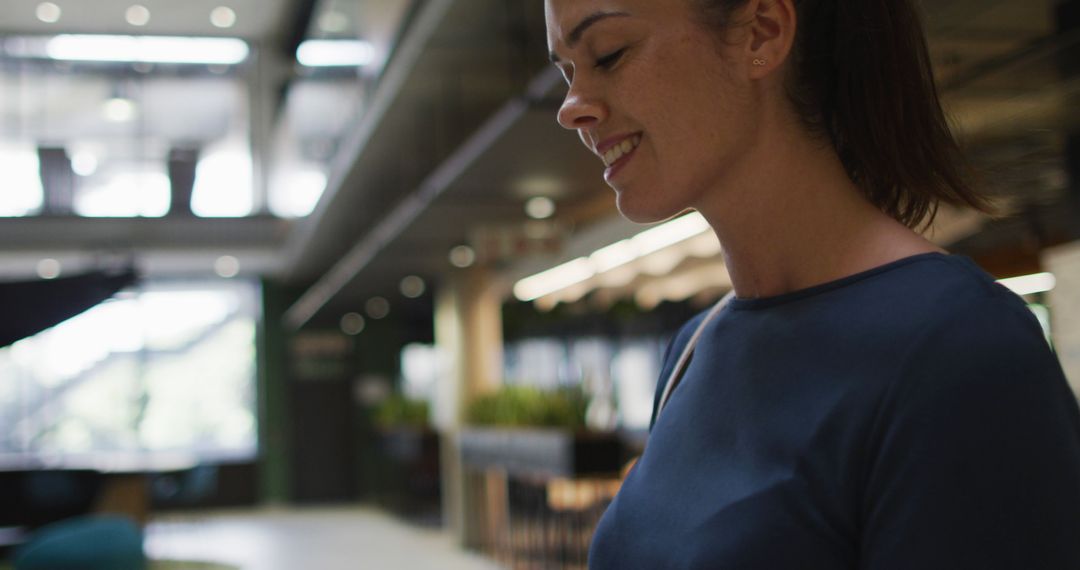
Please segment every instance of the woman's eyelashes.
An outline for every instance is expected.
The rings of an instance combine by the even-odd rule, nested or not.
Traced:
[[[619,60],[625,52],[625,48],[622,48],[597,59],[594,66],[598,69],[607,70],[614,66]]]

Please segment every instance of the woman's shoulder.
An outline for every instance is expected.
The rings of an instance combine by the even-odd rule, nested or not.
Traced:
[[[963,395],[979,394],[983,397],[1000,401],[1029,399],[1039,394],[1062,405],[1075,408],[1062,368],[1038,319],[1022,298],[995,280],[967,258],[947,259],[949,266],[939,270],[948,278],[934,286],[926,288],[932,303],[924,303],[917,309],[920,326],[904,341],[906,357],[901,362],[893,395],[901,400],[912,399],[924,402],[933,398],[949,409]]]
[[[836,295],[823,300],[818,311],[804,311],[838,327],[848,328],[854,334],[908,345],[913,350],[924,348],[940,351],[947,343],[958,344],[967,349],[992,342],[1006,343],[1021,339],[1037,340],[1046,345],[1041,325],[1024,300],[999,282],[967,256],[930,254],[903,260],[852,286],[836,291]]]
[[[901,348],[906,357],[898,364],[917,375],[920,371],[939,377],[952,371],[958,379],[961,369],[969,370],[968,378],[991,374],[995,370],[1041,369],[1057,376],[1059,367],[1042,325],[1025,300],[1000,283],[968,257],[959,255],[930,256],[906,271],[896,273],[892,283],[883,283],[880,290],[892,292],[873,299],[874,305],[864,304],[860,316],[852,317],[864,331],[883,330],[881,337]]]
[[[922,336],[938,347],[948,344],[957,349],[974,348],[977,344],[1011,342],[1022,340],[1037,341],[1039,346],[1047,347],[1042,327],[1037,318],[1022,298],[997,281],[968,257],[954,255],[937,258],[937,263],[925,264],[921,278],[927,280],[919,292],[913,292],[922,318]]]

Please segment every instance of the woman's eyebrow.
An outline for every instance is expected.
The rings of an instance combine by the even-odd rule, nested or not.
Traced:
[[[608,18],[629,16],[630,14],[626,12],[614,11],[604,11],[594,13],[588,16],[575,26],[567,36],[566,45],[572,49],[581,39],[586,30],[595,24]],[[553,63],[557,63],[561,61],[556,53],[552,50],[548,56]]]

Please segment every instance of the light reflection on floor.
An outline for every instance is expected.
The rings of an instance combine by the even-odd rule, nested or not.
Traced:
[[[183,560],[227,564],[246,570],[281,570],[308,569],[329,570],[365,568],[380,569],[499,570],[498,565],[481,556],[458,549],[448,534],[443,531],[409,526],[376,509],[344,508],[279,509],[178,514],[168,514],[156,517],[147,527],[146,550],[151,559]]]

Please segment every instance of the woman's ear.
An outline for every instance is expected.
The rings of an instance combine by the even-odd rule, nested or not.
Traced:
[[[797,13],[793,0],[751,0],[748,7],[749,39],[747,56],[750,64],[751,77],[757,79],[770,75],[774,70],[782,66],[790,54],[795,38],[797,27]]]

